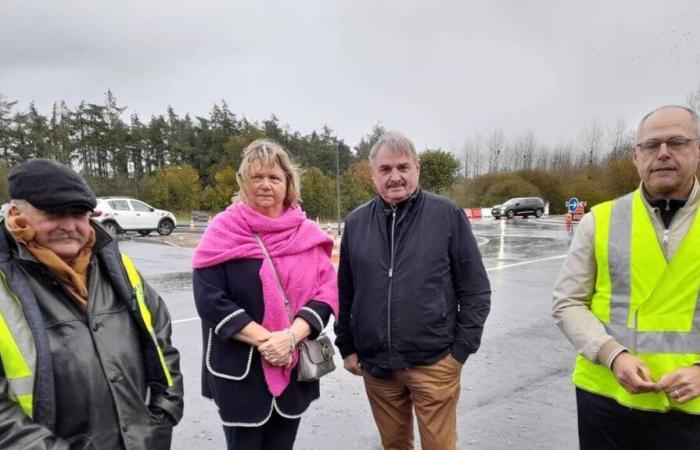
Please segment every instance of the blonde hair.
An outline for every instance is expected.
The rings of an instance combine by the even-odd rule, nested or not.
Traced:
[[[291,160],[286,150],[280,145],[272,141],[264,139],[257,139],[250,144],[244,149],[242,162],[237,172],[236,176],[239,187],[239,192],[231,199],[235,202],[247,202],[247,196],[244,188],[246,180],[254,164],[258,163],[265,167],[279,166],[284,173],[287,185],[285,198],[283,203],[285,207],[292,205],[301,201],[300,186],[300,177],[299,168]]]

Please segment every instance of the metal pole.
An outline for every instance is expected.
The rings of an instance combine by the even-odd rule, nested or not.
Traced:
[[[337,143],[336,150],[336,194],[337,206],[337,235],[340,235],[341,231],[341,222],[340,189],[339,162],[339,156],[340,142]]]

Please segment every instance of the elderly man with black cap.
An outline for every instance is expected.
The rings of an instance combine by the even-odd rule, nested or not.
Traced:
[[[96,205],[95,195],[82,178],[69,168],[51,160],[35,159],[17,166],[10,172],[8,183],[11,205],[0,222],[0,449],[170,449],[172,427],[182,418],[183,391],[178,352],[171,344],[170,316],[162,299],[140,276],[127,256],[119,252],[116,242],[89,216]]]

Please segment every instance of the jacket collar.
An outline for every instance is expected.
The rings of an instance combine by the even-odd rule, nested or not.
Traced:
[[[422,197],[422,189],[418,186],[414,193],[406,199],[397,204],[394,208],[380,196],[378,194],[377,198],[382,211],[386,215],[391,214],[395,207],[399,211],[403,210],[412,206]]]
[[[6,230],[4,222],[4,217],[0,217],[0,263],[8,261],[12,257],[13,249],[16,244],[10,233]]]
[[[673,199],[670,201],[676,202],[675,205],[678,209],[689,210],[696,209],[700,200],[700,184],[697,178],[694,178],[693,186],[687,199]],[[653,212],[655,208],[659,208],[658,201],[657,199],[651,199],[642,182],[638,187],[642,194],[642,200],[648,210]],[[682,206],[678,204],[682,202]]]

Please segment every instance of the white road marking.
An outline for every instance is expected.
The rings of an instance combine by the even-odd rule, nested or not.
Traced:
[[[541,262],[559,259],[565,258],[568,255],[565,254],[549,257],[537,259],[510,264],[492,267],[486,269],[487,272],[492,271],[505,269]]]
[[[197,321],[201,319],[198,317],[191,317],[187,318],[175,320],[174,319],[171,323],[173,324],[184,323],[184,322]]]

